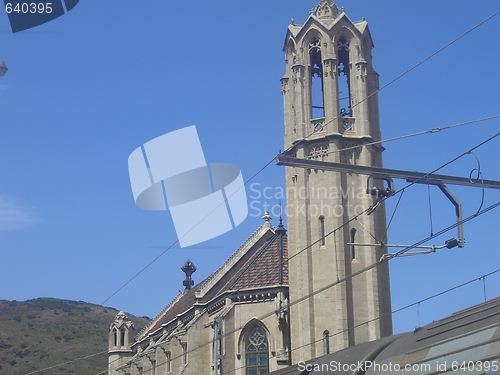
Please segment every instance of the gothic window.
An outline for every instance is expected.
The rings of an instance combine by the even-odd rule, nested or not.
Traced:
[[[356,258],[355,247],[354,242],[355,244],[356,230],[357,229],[352,228],[350,232],[351,251],[351,255],[352,259],[354,259]]]
[[[120,331],[120,346],[125,346],[125,330],[123,327]]]
[[[166,360],[165,358],[166,364],[166,369],[167,373],[171,372],[171,352],[167,352],[165,353],[166,355]]]
[[[352,117],[351,102],[350,72],[349,49],[349,43],[347,39],[343,36],[341,36],[338,41],[337,45],[338,51],[338,72],[339,78],[338,82],[340,115],[346,117]]]
[[[324,117],[324,103],[323,80],[323,66],[321,52],[321,42],[319,38],[314,38],[309,44],[310,67],[311,99],[311,118],[320,118]]]
[[[258,375],[267,374],[269,371],[269,350],[267,337],[263,329],[257,326],[250,331],[245,341],[246,372],[246,375]]]
[[[320,242],[321,246],[324,246],[325,244],[325,218],[322,216],[321,215],[319,219],[320,229],[320,238],[321,238]]]
[[[329,331],[327,330],[325,330],[323,334],[323,338],[324,352],[326,354],[330,354],[330,338]]]
[[[181,346],[182,346],[183,356],[183,364],[187,364],[187,356],[188,350],[187,345],[189,344],[185,343],[182,343]]]
[[[116,328],[113,329],[114,343],[114,347],[116,347],[118,343],[118,332]]]

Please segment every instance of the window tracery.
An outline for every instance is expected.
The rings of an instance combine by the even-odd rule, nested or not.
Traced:
[[[269,348],[266,334],[262,328],[255,326],[249,333],[245,341],[246,372],[246,375],[261,375],[269,373]]]

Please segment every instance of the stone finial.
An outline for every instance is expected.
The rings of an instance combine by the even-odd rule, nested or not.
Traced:
[[[288,231],[284,228],[283,221],[281,216],[280,214],[279,224],[276,230],[275,229],[276,233],[282,233],[284,234]]]
[[[270,217],[270,212],[266,212],[262,218],[266,223],[270,223],[270,222],[272,219],[271,215]]]
[[[314,15],[320,19],[327,20],[331,20],[335,19],[338,15],[338,6],[331,0],[321,0],[319,4],[314,9]]]
[[[122,311],[121,311],[116,315],[115,320],[116,321],[128,321],[129,319],[127,315]]]
[[[189,290],[194,285],[194,281],[191,279],[191,275],[196,271],[196,268],[194,264],[188,259],[183,265],[180,269],[186,274],[186,278],[183,282],[184,287],[185,285],[185,290]]]

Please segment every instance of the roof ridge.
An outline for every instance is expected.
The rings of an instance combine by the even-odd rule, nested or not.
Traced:
[[[136,339],[139,340],[145,332],[155,324],[164,314],[167,310],[185,294],[181,292],[180,291],[173,299],[152,319],[150,323],[149,323],[137,334]]]
[[[199,284],[199,290],[196,292],[204,292],[209,283],[228,265],[233,261],[236,256],[256,238],[257,238],[264,228],[274,230],[273,226],[267,226],[266,223],[261,225],[244,241],[242,245],[239,246],[237,250],[233,252],[231,256],[215,271],[205,279]]]

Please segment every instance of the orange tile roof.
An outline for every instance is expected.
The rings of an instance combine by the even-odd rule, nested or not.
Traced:
[[[278,228],[268,241],[256,248],[255,247],[248,251],[246,256],[241,259],[227,272],[230,276],[227,282],[220,288],[216,294],[220,295],[225,292],[231,290],[261,288],[278,285],[288,285],[288,251],[286,231]],[[192,288],[175,297],[153,321],[150,326],[139,333],[137,340],[141,340],[151,333],[157,331],[163,325],[173,320],[180,314],[182,314],[191,308],[195,302],[195,293],[200,290],[214,277],[214,273]]]

